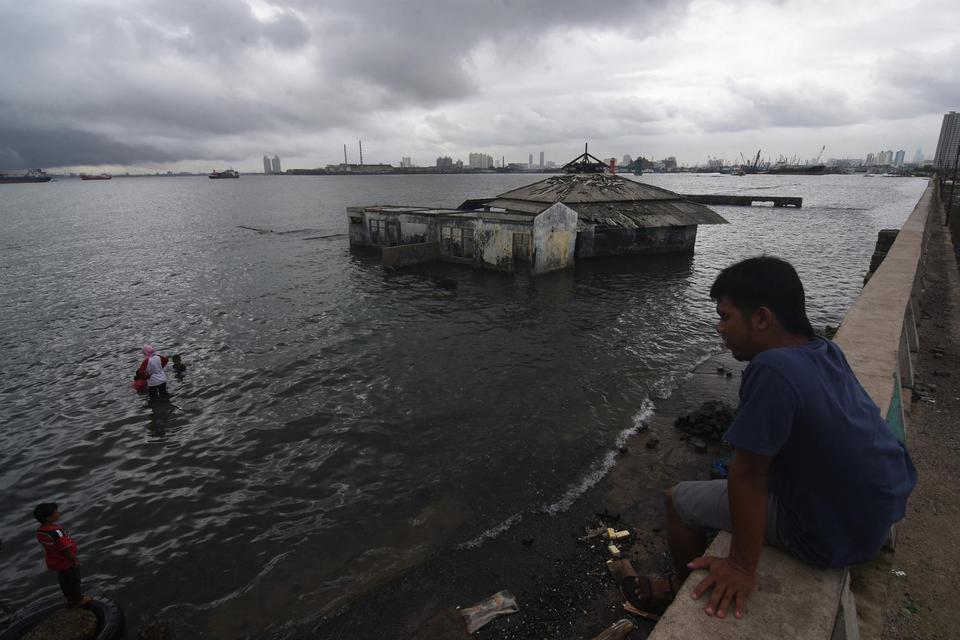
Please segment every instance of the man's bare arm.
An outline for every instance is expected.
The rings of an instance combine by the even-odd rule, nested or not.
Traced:
[[[728,489],[732,519],[732,532],[730,553],[726,559],[706,556],[694,560],[689,567],[693,569],[707,568],[710,574],[693,589],[693,598],[697,598],[712,587],[713,591],[705,610],[706,614],[724,617],[731,603],[735,605],[735,615],[738,619],[744,615],[746,598],[754,587],[755,573],[763,546],[767,512],[769,470],[772,462],[772,457],[738,449],[730,466],[728,480]]]

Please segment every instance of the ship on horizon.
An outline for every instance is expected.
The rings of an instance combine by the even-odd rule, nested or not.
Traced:
[[[49,182],[52,178],[46,174],[42,169],[29,169],[26,173],[21,175],[7,174],[0,173],[0,184],[9,183],[28,183]]]
[[[235,179],[240,177],[238,172],[233,169],[227,169],[227,170],[219,172],[215,170],[210,173],[208,177],[211,179]]]

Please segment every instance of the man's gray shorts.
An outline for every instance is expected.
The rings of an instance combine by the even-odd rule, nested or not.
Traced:
[[[711,480],[709,481],[686,481],[675,485],[672,490],[674,508],[682,521],[693,529],[704,533],[722,530],[728,532],[732,531],[732,520],[726,480]],[[778,504],[776,498],[771,494],[768,499],[765,535],[765,543],[788,551],[792,551],[778,531]]]

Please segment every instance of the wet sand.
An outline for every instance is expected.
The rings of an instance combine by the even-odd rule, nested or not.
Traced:
[[[665,572],[670,566],[663,526],[663,490],[683,479],[708,479],[712,460],[728,453],[715,443],[699,454],[673,425],[675,418],[694,410],[707,400],[724,400],[735,407],[742,365],[725,352],[701,363],[668,399],[656,401],[656,411],[645,430],[632,437],[610,473],[576,501],[568,511],[559,514],[525,513],[520,523],[475,549],[452,549],[440,552],[399,576],[384,583],[334,613],[313,623],[273,634],[277,638],[415,638],[425,640],[459,638],[549,639],[590,638],[626,615],[620,597],[604,563],[611,557],[604,537],[580,542],[587,529],[602,524],[632,531],[634,537],[618,546],[639,572]],[[495,620],[469,637],[457,608],[469,606],[503,589],[509,589],[516,597],[521,611]],[[644,638],[653,624],[636,619],[640,630],[630,637]],[[719,365],[732,372],[732,377],[716,373]],[[660,442],[651,449],[645,445],[652,437]]]

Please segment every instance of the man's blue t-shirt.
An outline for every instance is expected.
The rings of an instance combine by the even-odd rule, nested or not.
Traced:
[[[768,490],[779,500],[778,528],[792,549],[805,559],[824,566],[844,566],[869,561],[880,549],[892,523],[904,518],[906,499],[916,483],[916,472],[905,447],[894,436],[877,407],[855,377],[838,345],[817,337],[803,346],[768,349],[755,356],[743,373],[737,417],[723,438],[736,448],[773,457]]]

